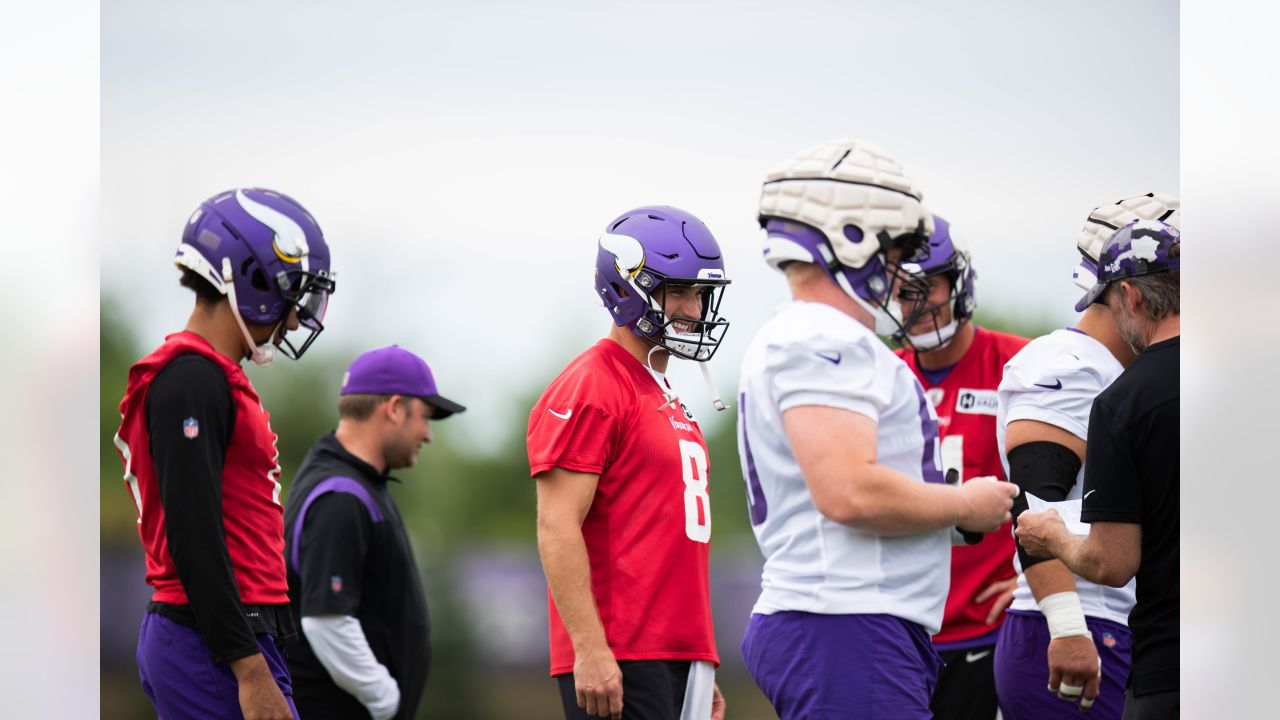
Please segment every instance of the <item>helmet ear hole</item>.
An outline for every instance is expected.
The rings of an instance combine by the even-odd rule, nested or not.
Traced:
[[[250,280],[253,287],[258,290],[264,292],[268,291],[268,285],[264,275],[260,268],[254,267]]]
[[[610,286],[617,297],[625,299],[629,297],[630,295],[624,287],[615,282],[610,282]]]
[[[252,256],[245,259],[241,265],[240,272],[242,276],[248,275],[250,283],[255,290],[265,292],[269,290],[266,278],[262,270],[257,264],[255,259]]]

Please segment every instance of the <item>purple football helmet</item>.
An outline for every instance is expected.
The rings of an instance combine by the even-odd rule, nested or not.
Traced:
[[[632,332],[682,358],[703,362],[709,360],[718,348],[729,325],[718,313],[724,289],[731,282],[725,275],[723,258],[718,243],[704,224],[692,214],[670,206],[645,206],[628,211],[611,222],[599,238],[595,280],[596,289],[617,325],[629,327]],[[678,318],[689,329],[682,332],[673,323],[677,318],[667,318],[663,310],[663,300],[667,286],[691,286],[701,288],[702,314],[700,318]]]
[[[920,274],[927,278],[937,275],[944,275],[951,284],[951,293],[945,303],[934,305],[926,304],[930,288],[909,284],[902,285],[899,290],[899,300],[916,303],[913,309],[904,319],[902,331],[894,334],[893,339],[900,344],[907,342],[919,351],[928,351],[942,347],[950,342],[961,325],[971,319],[976,306],[975,293],[976,274],[973,268],[970,253],[958,239],[952,238],[948,221],[939,216],[933,215],[934,231],[913,257],[904,259],[904,265],[911,268],[911,275]],[[926,316],[932,316],[934,330],[917,335],[908,334],[909,329]],[[952,314],[951,321],[945,325],[939,325],[939,312],[947,304],[951,305]],[[925,295],[918,296],[922,289]]]
[[[223,192],[203,202],[187,222],[174,264],[193,271],[227,297],[256,363],[266,365],[273,359],[275,346],[270,339],[260,345],[254,341],[244,323],[275,327],[279,331],[281,352],[292,359],[300,358],[323,330],[323,320],[329,296],[335,289],[329,250],[318,224],[308,211],[289,196],[264,188],[246,188]],[[286,337],[283,326],[295,308],[300,328],[310,331],[303,341],[296,345]]]
[[[1159,220],[1138,220],[1122,227],[1113,234],[1103,247],[1100,254],[1096,283],[1074,306],[1079,313],[1095,303],[1103,302],[1103,296],[1110,283],[1129,278],[1180,269],[1180,233],[1177,227]]]

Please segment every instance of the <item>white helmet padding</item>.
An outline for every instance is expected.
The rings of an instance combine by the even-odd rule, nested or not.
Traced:
[[[1077,247],[1083,257],[1073,273],[1073,282],[1083,290],[1090,290],[1096,283],[1097,262],[1105,242],[1121,227],[1139,220],[1160,220],[1180,230],[1180,202],[1177,196],[1153,192],[1124,199],[1096,207],[1090,214],[1077,238]]]
[[[921,192],[897,161],[874,144],[852,139],[838,139],[809,149],[770,172],[763,183],[758,220],[768,230],[764,251],[766,261],[777,270],[788,261],[815,262],[823,267],[835,283],[876,319],[876,332],[888,336],[902,331],[901,306],[891,292],[893,275],[902,269],[890,261],[887,250],[896,246],[908,254],[934,229],[932,216],[921,203]]]
[[[932,216],[922,206],[922,193],[897,161],[876,145],[855,139],[837,139],[809,149],[776,168],[767,175],[762,191],[759,214],[761,218],[778,217],[805,223],[822,231],[830,243],[838,261],[849,268],[861,268],[882,249],[877,241],[883,233],[892,239],[923,229],[927,235],[933,230]],[[861,237],[855,242],[847,236],[845,228],[851,225],[861,229]]]

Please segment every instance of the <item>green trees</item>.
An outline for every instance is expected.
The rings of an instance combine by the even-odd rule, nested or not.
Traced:
[[[432,717],[560,717],[558,702],[541,657],[536,665],[502,668],[477,655],[484,624],[477,624],[459,580],[460,564],[485,553],[513,558],[537,577],[534,483],[529,477],[523,437],[529,411],[554,372],[530,377],[526,388],[501,405],[503,416],[484,420],[482,426],[493,430],[478,441],[444,423],[435,429],[436,440],[424,449],[416,467],[395,473],[403,482],[392,489],[410,531],[426,585],[432,620],[433,664],[424,704]],[[108,296],[101,302],[100,361],[100,485],[103,586],[102,717],[147,717],[151,709],[137,682],[132,644],[149,593],[142,581],[143,558],[136,527],[137,509],[122,482],[122,465],[112,442],[129,366],[163,338],[139,339]],[[336,426],[336,398],[347,363],[364,348],[322,342],[299,364],[283,359],[274,368],[245,367],[271,415],[271,426],[278,435],[284,493],[288,492],[298,465],[316,438]],[[713,577],[731,572],[741,575],[732,587],[757,588],[758,554],[751,532],[736,445],[736,423],[734,412],[700,414],[710,451]],[[749,718],[764,699],[742,672],[736,649],[743,623],[738,602],[718,622],[723,667],[721,683],[737,715]],[[530,614],[526,624],[545,634],[544,588],[536,582],[526,587],[519,605]],[[1032,336],[1047,332],[1049,323],[980,316],[981,325]],[[459,382],[458,398],[485,390]],[[745,599],[719,597],[713,586],[714,602]],[[121,627],[108,631],[106,619]]]

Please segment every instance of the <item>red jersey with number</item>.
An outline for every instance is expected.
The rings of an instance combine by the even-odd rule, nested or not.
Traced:
[[[226,375],[234,405],[234,423],[222,474],[222,515],[228,553],[243,604],[285,604],[289,602],[284,556],[283,509],[279,502],[280,484],[276,437],[269,425],[269,416],[241,367],[216,351],[204,338],[183,331],[166,337],[165,343],[130,368],[125,396],[118,407],[123,417],[115,441],[125,467],[125,482],[139,509],[139,530],[146,557],[146,582],[154,588],[152,601],[185,605],[188,601],[168,549],[160,490],[151,456],[146,411],[146,398],[151,382],[167,363],[182,354],[196,353],[215,363]],[[198,428],[174,428],[174,432],[190,432]]]
[[[1005,480],[996,440],[996,392],[1001,380],[1005,363],[1030,341],[1026,338],[976,327],[973,343],[960,361],[935,385],[919,367],[914,354],[910,349],[896,351],[918,377],[937,413],[944,471],[956,468],[962,481],[981,476],[994,476]],[[994,597],[977,604],[975,597],[992,583],[1015,577],[1012,559],[1016,550],[1011,524],[1007,523],[996,532],[986,534],[980,543],[970,546],[957,546],[952,549],[951,580],[941,631],[933,637],[934,643],[952,643],[979,637],[997,629],[1003,623],[1003,613],[994,624],[986,624],[986,617],[995,601]]]
[[[526,441],[532,477],[557,467],[600,476],[596,492],[582,529],[590,566],[592,591],[609,646],[618,660],[682,660],[718,662],[713,633],[708,571],[711,519],[708,492],[708,453],[699,425],[679,400],[667,404],[663,388],[649,370],[612,339],[604,339],[579,356],[553,381],[531,411]],[[573,646],[549,591],[551,675],[572,672],[574,663]]]

